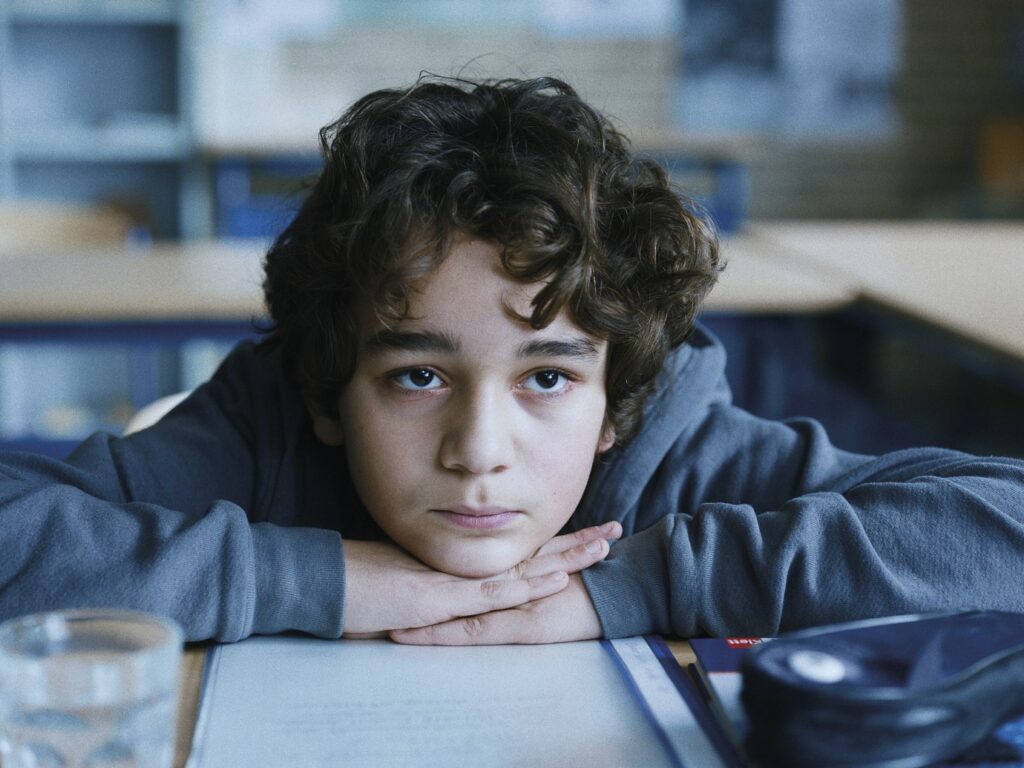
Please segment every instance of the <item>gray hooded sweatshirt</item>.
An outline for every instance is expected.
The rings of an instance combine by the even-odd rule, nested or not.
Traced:
[[[725,351],[701,328],[669,358],[636,438],[599,460],[570,528],[619,519],[626,533],[604,561],[584,571],[584,580],[608,638],[655,631],[680,635],[773,635],[787,629],[854,618],[941,609],[995,608],[1024,611],[1024,462],[1001,458],[979,458],[943,449],[914,449],[872,458],[836,450],[816,421],[765,421],[732,406],[724,375]],[[167,615],[181,623],[189,640],[235,641],[252,634],[295,630],[332,638],[343,633],[344,568],[342,538],[383,538],[353,490],[341,451],[316,441],[300,394],[287,379],[278,355],[240,344],[211,379],[156,426],[123,439],[99,433],[86,440],[64,463],[23,453],[0,456],[0,620],[27,612],[88,605],[131,607]]]

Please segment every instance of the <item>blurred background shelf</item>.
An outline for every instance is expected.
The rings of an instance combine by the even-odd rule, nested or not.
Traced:
[[[22,161],[108,161],[121,162],[178,161],[191,150],[191,141],[185,128],[173,121],[160,116],[159,120],[126,116],[120,125],[99,126],[39,124],[10,132],[10,153]]]
[[[8,0],[8,15],[12,21],[24,23],[64,23],[71,22],[87,24],[173,24],[177,22],[179,3],[174,0]]]
[[[193,128],[191,51],[194,8],[184,0],[43,0],[36,2],[17,0],[0,6],[0,197],[8,199],[37,199],[84,204],[115,204],[135,219],[135,231],[144,230],[157,239],[202,236],[210,203]]]

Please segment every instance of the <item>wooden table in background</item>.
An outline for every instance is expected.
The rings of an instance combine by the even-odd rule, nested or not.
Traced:
[[[200,319],[247,321],[263,312],[261,289],[265,241],[237,240],[157,244],[151,247],[129,250],[95,248],[42,255],[6,254],[0,261],[0,324],[29,323],[70,323],[150,321],[185,322]],[[782,258],[778,247],[757,237],[740,235],[724,239],[721,252],[729,265],[705,305],[710,310],[736,312],[810,312],[836,307],[852,299],[852,293],[836,281],[818,278],[814,269]]]
[[[1024,224],[941,222],[783,222],[751,224],[745,233],[723,239],[722,255],[729,264],[704,306],[710,311],[796,314],[838,309],[861,297],[1024,361]],[[0,325],[22,322],[187,321],[199,318],[246,321],[263,311],[260,289],[264,242],[243,240],[161,244],[135,251],[96,249],[40,255],[0,254]]]
[[[264,311],[261,296],[263,242],[243,240],[160,244],[131,250],[96,248],[27,255],[9,254],[0,259],[0,323],[34,322],[61,323],[136,321],[248,320]]]
[[[751,225],[749,237],[778,252],[788,264],[810,270],[820,280],[841,285],[857,297],[998,354],[1017,363],[1024,363],[1024,224],[1001,222],[792,222]]]

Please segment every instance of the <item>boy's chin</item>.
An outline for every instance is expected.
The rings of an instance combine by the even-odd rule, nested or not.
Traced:
[[[413,553],[423,562],[436,570],[456,576],[471,578],[487,578],[503,573],[528,557],[534,550],[524,547],[515,547],[510,543],[501,541],[477,539],[478,540],[460,542],[456,545],[439,545],[433,550]]]

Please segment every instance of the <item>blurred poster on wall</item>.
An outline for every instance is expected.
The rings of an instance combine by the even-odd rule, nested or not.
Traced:
[[[205,0],[204,7],[206,18],[203,27],[209,35],[223,45],[266,45],[297,37],[315,37],[325,34],[340,20],[342,5],[336,0],[295,0],[289,3],[283,3],[276,0]]]
[[[683,55],[678,114],[684,130],[697,133],[768,133],[798,137],[828,136],[882,138],[892,135],[899,127],[892,86],[900,70],[902,51],[902,3],[898,0],[686,0],[682,34]]]
[[[503,0],[499,3],[482,0],[376,0],[335,0],[341,3],[346,22],[355,23],[420,25],[434,28],[514,25],[528,23],[532,17],[534,0]]]
[[[597,36],[616,37],[629,36],[656,37],[670,34],[678,28],[683,9],[681,0],[556,0],[538,0],[536,6],[536,22],[541,30],[554,36]]]
[[[660,137],[673,127],[681,0],[508,0],[497,4],[490,0],[258,0],[193,0],[199,10],[194,50],[196,75],[191,93],[197,142],[204,150],[220,155],[241,154],[316,155],[318,129],[334,120],[357,98],[375,89],[410,84],[423,74],[477,78],[526,77],[554,74],[572,83],[588,100],[615,117],[622,128]]]
[[[276,0],[200,0],[194,52],[197,77],[192,95],[197,137],[203,147],[217,151],[234,150],[315,151],[315,135],[319,127],[334,117],[339,105],[348,103],[356,97],[341,78],[325,79],[320,84],[322,99],[311,104],[291,84],[287,63],[289,47],[298,43],[311,44],[329,37],[343,20],[340,0],[297,0],[285,4]]]

